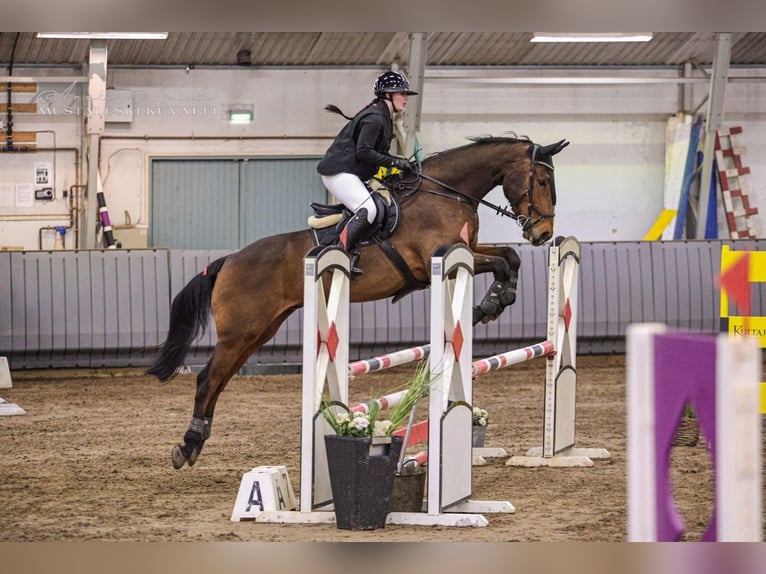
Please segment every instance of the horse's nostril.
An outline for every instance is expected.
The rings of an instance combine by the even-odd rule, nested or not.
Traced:
[[[551,232],[545,232],[539,236],[538,241],[538,245],[541,245],[545,243],[550,240],[551,236]]]

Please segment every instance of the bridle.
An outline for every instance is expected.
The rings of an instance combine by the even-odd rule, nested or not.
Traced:
[[[540,165],[544,167],[548,170],[550,177],[549,179],[551,187],[551,201],[554,208],[556,204],[556,199],[555,182],[553,176],[554,168],[552,164],[537,158],[541,147],[537,144],[532,144],[529,178],[526,193],[528,201],[528,213],[526,217],[522,215],[517,218],[517,222],[525,231],[533,227],[545,219],[551,218],[555,218],[555,213],[546,213],[542,211],[533,203],[533,190],[535,174],[535,166]],[[534,220],[532,218],[532,211],[537,212],[538,218]]]
[[[550,175],[552,205],[556,205],[555,185],[553,176],[554,168],[552,164],[537,158],[542,147],[538,144],[532,143],[530,157],[531,161],[527,188],[522,197],[526,194],[528,206],[527,214],[517,214],[509,201],[508,208],[504,208],[483,199],[469,196],[442,181],[428,175],[419,170],[416,175],[420,178],[430,181],[442,187],[455,195],[450,195],[439,190],[429,189],[423,189],[423,191],[436,195],[470,204],[478,205],[480,204],[490,208],[499,215],[508,217],[516,221],[523,231],[529,230],[543,220],[555,217],[555,213],[546,213],[534,204],[533,197],[535,170],[535,166],[540,165],[546,168]],[[533,219],[533,213],[537,213],[537,217]]]

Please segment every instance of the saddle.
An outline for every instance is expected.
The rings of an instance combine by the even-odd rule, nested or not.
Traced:
[[[396,302],[413,291],[426,288],[431,284],[427,281],[421,281],[414,276],[407,263],[388,238],[394,233],[398,226],[400,219],[400,205],[395,195],[385,188],[370,191],[377,210],[376,218],[362,239],[359,245],[363,247],[373,244],[379,246],[400,272],[405,280],[405,284],[394,296],[391,302]],[[311,229],[314,241],[317,246],[328,246],[338,244],[342,232],[347,222],[354,214],[342,204],[335,204],[331,205],[312,202],[311,206],[314,212],[313,216],[309,217],[308,224]]]
[[[334,245],[339,242],[340,235],[349,219],[353,216],[353,213],[342,204],[321,204],[313,201],[310,205],[314,212],[308,219],[308,224],[312,231],[316,245],[325,246]],[[395,197],[386,188],[371,192],[372,197],[377,209],[376,218],[367,231],[360,244],[363,247],[383,240],[391,236],[398,226],[399,222],[399,204]]]

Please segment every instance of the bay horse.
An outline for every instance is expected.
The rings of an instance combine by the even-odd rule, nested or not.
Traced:
[[[553,237],[555,190],[552,156],[568,145],[566,139],[543,147],[525,138],[509,137],[471,138],[471,143],[430,156],[421,163],[419,173],[403,175],[399,192],[399,224],[389,240],[401,264],[397,266],[377,245],[363,247],[360,262],[365,272],[352,280],[350,294],[352,302],[377,300],[428,286],[431,256],[438,247],[464,241],[473,250],[475,273],[493,272],[494,281],[483,301],[474,308],[474,323],[494,320],[506,306],[514,303],[520,258],[512,247],[477,244],[479,227],[478,204],[486,204],[516,220],[524,238],[534,245],[542,245]],[[171,449],[173,467],[193,466],[210,434],[216,401],[226,385],[253,353],[270,340],[288,316],[303,305],[303,258],[315,244],[311,229],[265,237],[212,263],[190,280],[172,301],[168,336],[147,372],[165,382],[177,373],[193,341],[205,328],[212,309],[218,340],[205,367],[197,374],[193,416],[181,443]],[[502,208],[488,203],[482,198],[500,184],[510,207]]]

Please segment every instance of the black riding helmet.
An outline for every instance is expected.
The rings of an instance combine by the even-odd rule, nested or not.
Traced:
[[[380,75],[375,81],[373,89],[375,97],[383,97],[387,93],[404,93],[408,95],[418,95],[418,92],[410,90],[409,82],[404,74],[392,71],[388,71]]]

